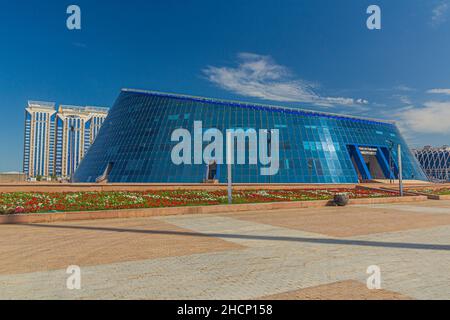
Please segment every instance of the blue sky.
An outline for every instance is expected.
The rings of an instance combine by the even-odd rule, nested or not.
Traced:
[[[450,144],[450,0],[398,0],[394,1],[364,0],[333,1],[329,0],[278,1],[256,0],[203,0],[181,1],[177,0],[127,1],[12,1],[0,0],[0,35],[2,42],[0,53],[0,171],[20,171],[22,167],[24,108],[28,100],[52,101],[63,104],[112,106],[121,88],[127,87],[276,104],[396,120],[412,146]],[[82,15],[82,30],[69,31],[66,27],[66,9],[71,3],[80,6]],[[366,26],[366,8],[373,3],[379,5],[382,13],[382,30],[368,30]]]

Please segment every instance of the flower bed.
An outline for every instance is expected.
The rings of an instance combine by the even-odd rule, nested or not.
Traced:
[[[210,205],[227,204],[227,190],[211,191],[177,190],[172,191],[118,192],[79,192],[57,193],[24,192],[6,193],[0,193],[0,214],[42,213],[53,212],[82,211],[141,208]],[[338,193],[347,193],[350,198],[360,198],[391,197],[397,195],[393,192],[376,191],[361,189],[342,189],[305,189],[283,190],[239,190],[233,192],[233,203],[239,204],[244,203],[278,202],[287,201],[330,200]]]
[[[407,191],[410,191],[428,194],[433,195],[450,195],[450,187],[445,187],[441,188],[432,188],[414,189],[410,189]]]

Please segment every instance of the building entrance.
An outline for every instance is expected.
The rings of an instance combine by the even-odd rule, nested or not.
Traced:
[[[384,147],[353,145],[348,145],[348,150],[353,164],[358,176],[358,180],[361,182],[377,179],[394,179],[396,176],[396,165],[392,158],[389,161],[389,150],[385,147]]]
[[[206,182],[216,182],[218,179],[218,166],[216,161],[211,161],[207,166],[206,178]]]

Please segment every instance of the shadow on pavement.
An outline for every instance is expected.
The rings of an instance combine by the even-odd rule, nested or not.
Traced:
[[[450,251],[450,245],[431,244],[411,243],[386,242],[359,240],[338,239],[330,238],[313,238],[281,236],[249,235],[216,233],[204,233],[180,231],[160,230],[124,229],[126,228],[97,227],[66,225],[44,224],[25,224],[20,226],[39,228],[66,229],[98,231],[105,232],[121,232],[130,233],[168,235],[174,235],[190,237],[214,237],[226,239],[264,240],[271,241],[278,241],[297,242],[317,244],[361,246],[389,248],[409,249],[424,250],[433,250]]]

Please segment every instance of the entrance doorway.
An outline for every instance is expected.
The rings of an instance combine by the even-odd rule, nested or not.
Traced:
[[[390,153],[386,147],[352,145],[348,145],[348,149],[350,157],[358,176],[358,180],[361,182],[377,179],[390,179],[395,178],[395,162],[389,165],[389,161],[386,159],[386,155]]]
[[[218,166],[216,161],[212,161],[207,165],[206,176],[206,182],[217,182],[218,180]]]

